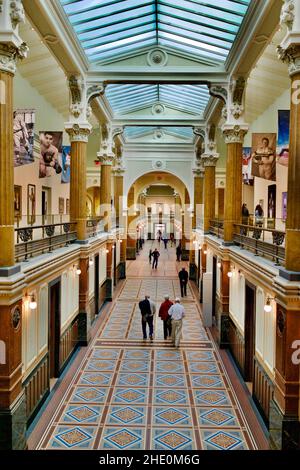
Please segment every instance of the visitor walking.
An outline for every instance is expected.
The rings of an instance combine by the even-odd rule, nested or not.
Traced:
[[[150,249],[149,252],[149,264],[151,264],[152,258],[152,249]]]
[[[155,249],[152,253],[151,255],[153,258],[152,269],[157,269],[158,261],[158,259],[160,255],[160,254],[156,247]]]
[[[149,295],[145,295],[145,299],[139,302],[139,307],[141,312],[142,318],[142,325],[143,339],[147,339],[147,323],[149,327],[149,337],[152,342],[153,340],[153,317],[156,311],[156,307],[154,302],[150,300],[150,296]]]
[[[188,280],[189,278],[188,273],[184,267],[181,270],[178,275],[180,282],[181,293],[181,297],[187,296],[187,286]]]
[[[170,307],[169,312],[168,312],[172,320],[172,338],[173,344],[177,349],[179,346],[181,337],[182,329],[182,320],[185,315],[185,312],[183,307],[180,303],[180,299],[176,297],[175,302],[175,304]]]
[[[168,241],[167,237],[165,236],[163,239],[164,244],[165,248],[166,249],[167,249]]]
[[[181,261],[182,251],[181,244],[179,244],[176,249],[176,255],[177,261]]]
[[[168,313],[170,308],[173,304],[174,303],[169,300],[169,295],[165,295],[164,297],[164,301],[161,305],[159,311],[159,316],[163,322],[163,325],[164,339],[167,340],[167,338],[172,336],[171,335],[172,329],[171,318]]]

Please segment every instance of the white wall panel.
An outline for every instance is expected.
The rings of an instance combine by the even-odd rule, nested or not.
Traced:
[[[39,329],[38,327],[39,334],[38,343],[39,353],[48,346],[48,325],[49,321],[48,316],[48,285],[44,285],[46,286],[41,287],[39,294],[38,308],[39,314]]]

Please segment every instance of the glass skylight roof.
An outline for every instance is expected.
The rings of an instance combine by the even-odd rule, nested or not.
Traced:
[[[154,130],[160,130],[164,133],[178,137],[188,142],[192,143],[194,139],[194,136],[192,127],[186,127],[164,126],[129,126],[124,129],[125,139],[128,140],[132,140],[141,137],[149,135],[154,135]]]
[[[204,63],[215,64],[222,64],[226,59],[238,32],[251,0],[211,0],[207,1],[193,0],[60,0],[63,7],[91,63],[102,63],[130,55],[138,50],[153,46],[164,46],[175,51],[192,55]]]
[[[119,115],[128,113],[152,106],[156,103],[160,103],[168,107],[191,114],[202,115],[210,98],[208,89],[206,85],[165,85],[139,84],[135,85],[111,84],[106,87],[105,95],[115,115]]]

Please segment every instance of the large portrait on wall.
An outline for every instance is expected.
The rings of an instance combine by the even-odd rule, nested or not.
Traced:
[[[70,183],[70,166],[71,154],[70,156],[71,147],[69,146],[63,146],[62,149],[62,165],[61,182],[64,183]]]
[[[39,133],[40,139],[40,153],[39,176],[40,178],[49,177],[62,172],[62,168],[61,164],[62,158],[62,145],[63,133],[61,132],[44,131]]]
[[[22,186],[16,185],[14,185],[14,218],[17,220],[21,218],[22,216]]]
[[[242,161],[243,184],[253,185],[254,177],[253,179],[252,170],[252,169],[251,147],[245,147],[243,148]]]
[[[35,110],[31,109],[18,109],[13,112],[13,134],[14,156],[14,165],[15,167],[35,162],[34,161],[34,134],[35,114]]]
[[[36,217],[36,186],[32,184],[28,184],[27,189],[27,223],[31,225],[35,223]]]
[[[264,178],[264,179],[274,181],[276,180],[276,133],[253,133],[252,136],[252,172],[253,176]]]
[[[268,218],[271,219],[275,219],[276,217],[276,184],[274,184],[268,186]]]
[[[288,166],[289,152],[289,145],[290,123],[290,110],[278,110],[278,131],[277,154],[277,163],[278,163],[284,166]]]

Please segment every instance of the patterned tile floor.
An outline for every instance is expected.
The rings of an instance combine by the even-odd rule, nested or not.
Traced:
[[[174,247],[166,251],[161,247],[161,255],[158,270],[152,271],[148,262],[149,245],[147,244],[137,260],[128,264],[128,277],[119,295],[89,348],[78,370],[74,375],[59,405],[53,412],[44,433],[35,448],[41,449],[140,449],[189,450],[193,449],[236,450],[258,448],[232,385],[210,334],[202,325],[200,307],[191,289],[183,302],[186,309],[182,339],[179,350],[173,349],[169,341],[163,341],[162,323],[156,314],[154,343],[142,340],[140,314],[137,301],[147,293],[159,304],[166,293],[172,298],[179,295],[178,268],[186,263],[176,263]]]

